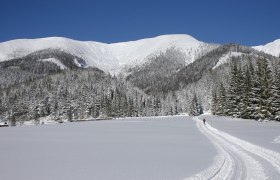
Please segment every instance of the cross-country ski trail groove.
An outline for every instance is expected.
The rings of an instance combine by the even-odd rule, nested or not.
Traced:
[[[264,169],[263,165],[256,159],[254,157],[262,158],[267,162],[273,167],[275,172],[278,173],[280,178],[280,154],[271,150],[261,147],[240,139],[231,135],[214,128],[207,123],[204,125],[201,120],[195,117],[196,124],[201,133],[205,135],[213,144],[217,150],[218,154],[215,159],[211,166],[199,173],[185,179],[250,179],[254,180],[263,179],[267,179]]]

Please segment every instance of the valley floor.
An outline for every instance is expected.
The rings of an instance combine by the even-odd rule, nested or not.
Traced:
[[[26,126],[0,129],[0,179],[11,180],[19,179],[24,180],[50,179],[54,180],[89,179],[173,179],[275,179],[280,176],[280,123],[272,122],[260,122],[205,115],[200,117],[188,117],[184,116],[149,118],[128,118],[116,120],[58,124],[39,126]],[[206,126],[201,122],[204,117],[207,121]]]

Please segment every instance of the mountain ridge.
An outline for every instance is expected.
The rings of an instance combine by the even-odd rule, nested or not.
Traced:
[[[187,65],[195,61],[195,60],[221,45],[202,42],[191,36],[186,34],[169,34],[165,35],[162,35],[150,38],[146,38],[133,41],[110,43],[105,43],[93,41],[79,41],[64,37],[51,37],[32,39],[20,39],[12,40],[0,43],[0,62],[23,57],[33,53],[37,51],[41,51],[45,49],[57,49],[81,58],[85,61],[84,67],[94,67],[106,72],[113,74],[126,73],[128,69],[141,66],[148,62],[152,58],[166,52],[169,49],[173,48],[183,53],[184,57],[185,65]],[[280,55],[280,38],[270,43],[264,45],[252,46],[252,48],[277,57]],[[55,61],[51,62],[55,64]]]
[[[61,37],[55,37],[35,39],[25,39],[13,40],[1,43],[0,44],[0,61],[2,61],[22,57],[39,50],[46,49],[59,49],[67,52],[84,59],[88,66],[96,67],[108,72],[119,72],[126,66],[130,66],[139,65],[145,63],[148,57],[160,54],[170,48],[175,47],[185,53],[187,62],[193,62],[198,57],[217,46],[217,45],[208,44],[197,40],[189,35],[175,34],[177,35],[165,35],[133,41],[107,44],[93,41],[79,41]]]
[[[271,69],[274,80],[280,69],[279,58],[262,52],[251,47],[234,44],[219,45],[203,43],[186,35],[180,36],[164,36],[148,39],[114,45],[74,41],[62,38],[43,39],[51,40],[53,44],[33,44],[29,45],[24,42],[17,47],[38,48],[35,52],[26,51],[19,49],[13,53],[14,57],[26,54],[25,56],[11,59],[7,61],[0,62],[0,118],[6,119],[14,124],[28,120],[38,120],[38,118],[50,117],[56,120],[63,119],[73,120],[96,117],[104,113],[112,117],[174,115],[185,112],[192,113],[193,105],[207,111],[212,110],[213,93],[220,93],[221,82],[228,90],[231,80],[231,67],[234,62],[240,71],[239,75],[244,76],[244,71],[251,61],[253,75],[257,74],[254,69],[259,70],[259,63],[265,60]],[[120,71],[123,66],[125,72],[115,76],[102,70],[106,65]],[[115,52],[110,50],[109,46],[113,46]],[[2,48],[0,43],[0,52],[4,52]],[[7,43],[9,49],[11,44]],[[18,41],[14,41],[16,46]]]
[[[254,46],[252,47],[255,49],[271,55],[278,57],[280,57],[280,39],[277,39],[273,41],[264,45]]]

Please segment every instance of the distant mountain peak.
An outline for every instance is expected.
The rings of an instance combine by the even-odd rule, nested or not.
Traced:
[[[151,39],[164,39],[172,41],[173,40],[177,41],[178,40],[182,40],[192,42],[198,42],[198,40],[191,36],[186,34],[165,34],[167,35],[163,35],[157,36],[153,38],[148,38]]]
[[[280,56],[280,39],[277,39],[272,42],[268,43],[264,45],[254,46],[253,48],[255,49],[271,55],[278,57]]]

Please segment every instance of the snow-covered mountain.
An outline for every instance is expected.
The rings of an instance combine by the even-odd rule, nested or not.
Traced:
[[[280,39],[278,39],[265,45],[254,46],[253,48],[255,49],[271,55],[278,57],[280,56]]]
[[[127,69],[127,68],[141,65],[148,61],[152,57],[159,55],[161,53],[165,53],[167,49],[174,48],[180,51],[185,55],[184,60],[186,65],[187,65],[193,62],[198,58],[216,48],[219,45],[205,43],[197,40],[191,36],[182,34],[176,34],[172,35],[165,35],[133,41],[108,44],[92,41],[79,41],[61,37],[53,37],[37,39],[23,39],[13,40],[1,43],[0,44],[0,62],[16,58],[23,57],[34,52],[46,49],[58,49],[74,55],[84,60],[86,66],[98,68],[107,72],[116,73]],[[280,54],[280,39],[279,39],[265,45],[255,46],[252,48],[278,57]],[[61,63],[57,60],[55,61],[49,61],[61,66]],[[41,61],[45,61],[43,58]]]
[[[188,35],[162,35],[162,36],[134,41],[117,43],[108,44],[91,41],[87,41],[83,42],[61,37],[55,37],[36,39],[22,39],[9,41],[0,43],[0,61],[4,61],[10,59],[22,57],[34,52],[45,49],[58,49],[72,54],[85,60],[87,66],[95,67],[108,72],[118,72],[124,68],[143,64],[148,60],[148,57],[154,56],[166,51],[167,49],[174,48],[184,53],[186,64],[193,62],[197,58],[216,47],[218,45],[209,44],[199,41]]]
[[[198,107],[197,101],[206,112],[213,107],[213,95],[229,92],[232,65],[236,65],[240,80],[246,78],[247,67],[250,67],[250,72],[259,80],[264,79],[262,74],[256,71],[267,63],[271,70],[272,83],[279,79],[274,76],[280,72],[279,60],[277,53],[277,41],[269,45],[264,46],[272,52],[276,52],[273,56],[250,47],[234,44],[217,45],[201,42],[188,35],[165,35],[153,38],[127,42],[108,44],[96,42],[84,42],[63,38],[50,38],[27,40],[16,40],[0,43],[0,119],[7,119],[15,124],[19,121],[32,120],[39,117],[51,116],[57,119],[80,119],[92,117],[97,117],[104,112],[113,117],[132,116],[147,116],[172,115],[184,112],[193,113],[193,106]],[[249,117],[267,117],[259,112],[255,111],[259,116],[252,114]],[[106,72],[117,74],[121,72],[120,76],[112,76]],[[225,112],[214,109],[215,114]],[[246,86],[241,87],[244,83],[240,83],[240,89]],[[260,81],[258,84],[267,84]],[[273,117],[278,118],[278,115]]]

